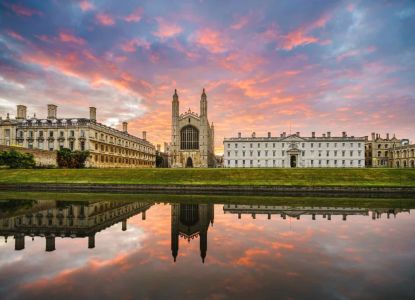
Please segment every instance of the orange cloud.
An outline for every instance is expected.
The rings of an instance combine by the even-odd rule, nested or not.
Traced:
[[[304,30],[299,30],[290,33],[281,37],[281,45],[280,47],[285,50],[291,50],[296,47],[309,44],[318,42],[318,39],[314,37],[310,36],[306,36],[305,32],[302,31]]]
[[[75,36],[69,33],[61,32],[59,34],[59,38],[61,42],[66,42],[73,43],[79,45],[83,45],[85,44],[85,40],[81,38]]]
[[[196,33],[195,38],[195,42],[208,50],[213,53],[217,53],[224,52],[226,49],[224,45],[224,41],[223,37],[221,37],[219,32],[208,28],[205,28]]]
[[[173,23],[166,22],[164,19],[160,18],[156,18],[156,19],[158,23],[158,29],[155,33],[154,31],[153,34],[161,39],[164,39],[172,37],[177,35],[181,33],[182,32],[182,28],[178,25]]]
[[[95,8],[94,4],[93,4],[86,0],[81,0],[83,1],[80,1],[79,5],[82,11],[87,11],[91,10]]]
[[[141,20],[143,11],[141,8],[134,10],[130,15],[129,15],[123,18],[127,22],[139,22]]]
[[[101,24],[105,26],[111,26],[115,24],[115,22],[113,18],[108,14],[102,13],[100,13],[96,15],[96,20]]]

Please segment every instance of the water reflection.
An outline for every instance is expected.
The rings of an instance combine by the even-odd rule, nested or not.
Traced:
[[[202,198],[184,198],[183,202],[167,202],[171,197],[142,196],[138,200],[124,195],[116,195],[99,200],[100,196],[80,196],[74,201],[63,201],[71,197],[38,195],[34,198],[0,200],[0,234],[7,243],[0,243],[0,299],[86,298],[97,299],[116,298],[181,299],[185,298],[248,299],[256,298],[359,299],[410,299],[414,292],[415,268],[415,217],[411,213],[412,201],[362,201],[363,205],[326,205],[332,201],[307,200],[295,205],[293,199],[285,201],[265,199],[252,201],[234,199],[223,204],[214,204]],[[51,198],[61,200],[38,200]]]
[[[65,238],[88,238],[88,248],[91,249],[95,248],[95,234],[117,223],[122,222],[122,231],[126,231],[127,227],[127,219],[141,213],[144,221],[146,217],[146,211],[153,205],[147,202],[122,201],[69,202],[63,201],[50,201],[46,200],[32,201],[30,208],[19,209],[18,200],[3,202],[3,208],[15,208],[7,213],[0,213],[0,236],[4,236],[6,244],[9,236],[14,237],[15,245],[15,250],[23,250],[25,247],[25,237],[31,237],[33,241],[35,237],[40,237],[45,238],[46,247],[46,251],[49,252],[56,250],[55,241],[56,237]]]

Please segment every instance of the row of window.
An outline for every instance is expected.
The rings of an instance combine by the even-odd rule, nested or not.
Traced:
[[[310,165],[311,167],[316,166],[333,166],[331,165],[338,166],[338,165],[345,166],[349,165],[351,166],[355,165],[354,162],[358,162],[357,163],[358,166],[362,166],[363,162],[363,160],[310,160]],[[256,160],[225,160],[225,166],[230,166],[232,165],[236,167],[241,166],[245,166],[250,165],[248,166],[254,167],[254,164],[259,167],[263,165],[262,164],[260,160],[254,161]],[[279,162],[281,162],[281,166],[285,166],[286,164],[286,160],[271,160],[265,160],[265,166],[271,166],[276,167]]]
[[[30,138],[34,139],[35,137],[34,131],[28,131],[28,133],[27,137]],[[17,137],[23,139],[24,137],[24,131],[19,130]],[[44,138],[45,136],[44,131],[39,131],[38,134],[38,138]],[[75,137],[75,132],[74,130],[70,130],[69,133],[69,137]],[[53,138],[54,138],[54,131],[50,131],[49,130],[48,137]],[[58,136],[63,138],[65,137],[65,133],[64,131],[60,131]],[[86,131],[82,130],[80,132],[80,137],[85,137],[85,132]]]
[[[123,148],[119,147],[110,146],[102,144],[95,143],[95,150],[99,150],[102,152],[108,152],[123,155],[131,156],[136,157],[147,159],[151,157],[148,153],[144,153],[133,150]]]
[[[32,149],[37,148],[35,149],[43,150],[47,150],[52,151],[56,150],[55,147],[55,143],[53,142],[47,142],[45,143],[40,141],[36,143],[30,142],[29,143],[28,141],[27,148]],[[67,148],[68,147],[71,151],[76,150],[75,143],[74,141],[69,141]],[[87,150],[86,149],[84,140],[79,143],[79,148],[78,150],[83,151]],[[65,146],[63,142],[59,142],[59,149],[61,150],[66,147]],[[19,145],[24,145],[20,141]],[[44,147],[48,146],[47,147],[47,148]]]
[[[332,147],[337,148],[339,144],[341,144],[341,147],[346,147],[346,143],[344,141],[343,143],[339,143],[335,142],[335,143],[310,143],[309,142],[310,148],[314,148],[314,144],[316,147],[320,148],[324,147],[324,144],[325,144],[326,148],[328,148]],[[254,148],[256,144],[258,149],[262,146],[266,148],[268,147],[268,143],[256,143],[258,144],[253,143],[249,143],[249,148]],[[307,143],[300,143],[302,148],[306,148]],[[238,149],[238,143],[233,143],[235,149]],[[279,143],[272,143],[272,148],[276,148],[277,144]],[[227,143],[227,148],[231,148],[232,143]],[[352,142],[350,144],[349,142],[349,147],[352,147],[356,144]],[[360,148],[362,145],[362,143],[357,143],[357,147]],[[281,143],[281,147],[284,148],[286,143]],[[242,147],[245,148],[245,144],[243,142]]]
[[[150,152],[153,153],[155,149],[141,145],[137,143],[131,142],[127,140],[123,140],[123,139],[107,135],[108,134],[101,133],[99,137],[97,132],[95,132],[95,139],[98,140],[112,144],[116,144],[120,146],[125,147],[136,149],[142,151]]]
[[[96,162],[107,163],[124,164],[142,166],[150,166],[154,165],[155,162],[151,161],[145,161],[137,159],[119,157],[104,155],[94,155],[94,161]]]
[[[248,151],[241,151],[243,157],[248,156],[249,156],[253,157],[255,152],[259,158],[263,153],[265,157],[266,157],[272,154],[273,157],[277,156],[277,152],[276,150],[270,151],[266,150],[260,151],[262,150],[255,151],[252,150]],[[327,150],[323,152],[322,150],[318,150],[318,157],[322,157],[324,152],[325,154],[326,157],[329,157],[333,152],[333,156],[337,156],[339,151],[335,150]],[[342,157],[346,156],[346,150],[341,150],[341,155]],[[353,156],[355,152],[354,150],[350,150],[349,152],[349,156],[353,157]],[[360,149],[358,152],[357,150],[358,156],[362,156],[362,152]],[[238,156],[239,153],[237,149],[234,152],[235,156]],[[232,152],[231,151],[227,151],[227,156],[230,157]],[[282,156],[285,156],[286,151],[282,150],[281,153]],[[306,151],[301,151],[301,156],[305,156]],[[314,155],[314,150],[311,150],[309,154]]]

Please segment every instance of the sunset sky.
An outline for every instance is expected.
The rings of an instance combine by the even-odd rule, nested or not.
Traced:
[[[354,136],[370,135],[371,131],[396,133],[398,137],[415,140],[415,1],[311,1],[307,0],[265,1],[178,1],[103,1],[16,1],[6,0],[0,2],[0,115],[4,118],[8,111],[14,117],[17,103],[27,105],[29,114],[42,118],[46,116],[46,105],[50,102],[59,106],[59,117],[88,117],[88,106],[97,106],[98,121],[120,128],[121,121],[128,120],[130,133],[140,135],[146,129],[148,138],[154,144],[170,141],[171,103],[173,92],[178,89],[181,113],[190,108],[198,113],[201,89],[206,88],[209,104],[209,121],[215,124],[217,153],[222,152],[223,137],[236,136],[239,131],[248,136],[253,131],[263,136],[270,130],[274,136],[290,130],[309,136],[312,130],[319,134],[329,131],[338,136],[343,130]]]

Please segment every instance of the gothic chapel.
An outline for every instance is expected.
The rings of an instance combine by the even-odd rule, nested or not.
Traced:
[[[200,102],[200,115],[189,110],[183,114],[179,114],[179,97],[176,89],[174,92],[172,104],[172,139],[170,149],[171,166],[174,168],[195,167],[202,168],[215,167],[214,142],[214,126],[209,124],[208,117],[208,107],[207,98],[204,88],[203,90]]]

